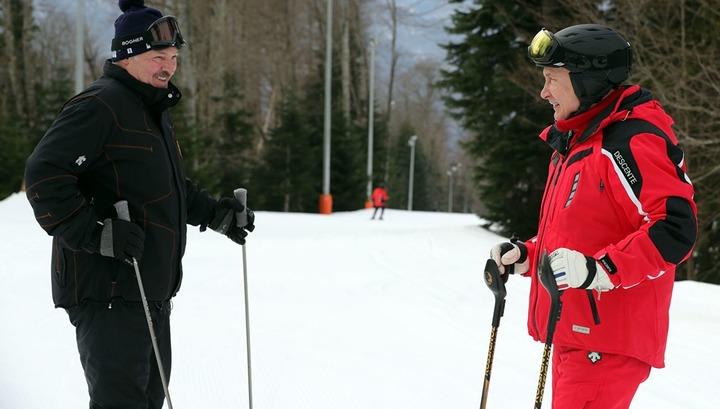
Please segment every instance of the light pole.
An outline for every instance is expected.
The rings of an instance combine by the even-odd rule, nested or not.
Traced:
[[[466,173],[463,173],[462,177],[463,191],[463,213],[468,213],[468,186],[467,177]]]
[[[461,163],[457,163],[454,167],[454,173],[460,174],[462,169],[462,165]],[[458,180],[461,181],[462,181],[461,175],[458,175]]]
[[[454,173],[459,172],[460,168],[462,165],[458,163],[452,166],[447,172],[449,180],[448,203],[448,212],[453,212],[453,177]]]
[[[448,169],[446,173],[448,177],[448,183],[449,187],[448,194],[448,212],[452,212],[452,195],[453,197],[452,190],[452,176],[453,172],[452,169]]]
[[[321,214],[330,214],[332,211],[332,197],[330,193],[330,160],[331,138],[331,78],[332,56],[332,20],[333,13],[332,4],[333,0],[327,0],[326,37],[325,85],[324,126],[323,172],[323,192],[320,197],[319,210]]]
[[[413,193],[414,171],[415,146],[417,140],[417,136],[413,134],[408,141],[408,146],[409,144],[411,150],[410,157],[409,181],[408,192],[408,210],[412,212],[413,200]]]
[[[84,0],[76,0],[76,12],[75,59],[75,71],[74,75],[75,85],[75,93],[78,94],[84,89],[84,75],[83,60],[84,52],[83,48],[84,36]]]
[[[367,171],[367,198],[365,206],[367,208],[372,207],[371,197],[372,187],[373,165],[374,119],[374,58],[376,41],[373,38],[370,43],[369,82],[369,95],[368,118],[368,148]]]

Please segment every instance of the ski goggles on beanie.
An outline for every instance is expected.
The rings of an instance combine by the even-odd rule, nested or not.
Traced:
[[[174,47],[181,48],[185,43],[180,30],[177,20],[174,16],[164,16],[151,24],[145,32],[114,39],[112,41],[112,61],[116,62],[147,51],[151,49],[158,49],[170,47]]]

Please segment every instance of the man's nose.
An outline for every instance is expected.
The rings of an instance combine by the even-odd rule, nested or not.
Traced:
[[[550,98],[550,94],[547,88],[547,84],[544,84],[543,87],[540,92],[540,96],[541,98],[546,100]]]
[[[168,61],[164,61],[162,64],[162,69],[172,74],[174,73],[177,67],[177,65],[176,61],[172,60]]]

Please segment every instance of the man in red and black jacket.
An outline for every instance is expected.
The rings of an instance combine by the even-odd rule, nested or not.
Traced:
[[[540,283],[537,272],[542,255],[546,254],[562,296],[563,308],[553,338],[552,384],[553,408],[628,408],[640,383],[649,377],[651,367],[662,368],[668,332],[669,309],[676,267],[689,256],[696,240],[697,226],[693,186],[686,173],[686,162],[672,128],[673,120],[649,92],[635,85],[622,85],[629,75],[631,64],[631,45],[615,30],[599,25],[586,24],[568,27],[554,34],[543,29],[536,35],[528,49],[529,56],[537,66],[542,67],[545,83],[539,96],[553,105],[555,122],[541,133],[540,138],[553,148],[537,234],[524,242],[502,243],[492,248],[491,255],[503,272],[512,272],[530,276],[532,280],[528,318],[529,333],[536,340],[545,341],[551,299]]]

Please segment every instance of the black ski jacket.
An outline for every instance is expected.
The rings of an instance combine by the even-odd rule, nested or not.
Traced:
[[[138,301],[140,296],[132,265],[99,254],[99,222],[107,218],[117,218],[113,204],[120,200],[128,200],[131,219],[143,228],[146,235],[144,252],[139,264],[147,297],[151,301],[166,301],[177,293],[182,279],[181,260],[186,244],[186,224],[199,225],[210,220],[216,202],[207,192],[200,190],[185,177],[181,165],[181,152],[175,137],[167,109],[177,104],[181,95],[173,84],[167,89],[159,89],[138,81],[121,68],[107,61],[103,69],[103,75],[84,91],[67,102],[26,163],[26,192],[40,226],[53,237],[52,252],[52,293],[56,307],[70,307],[85,301],[109,301],[117,297],[130,301]]]

